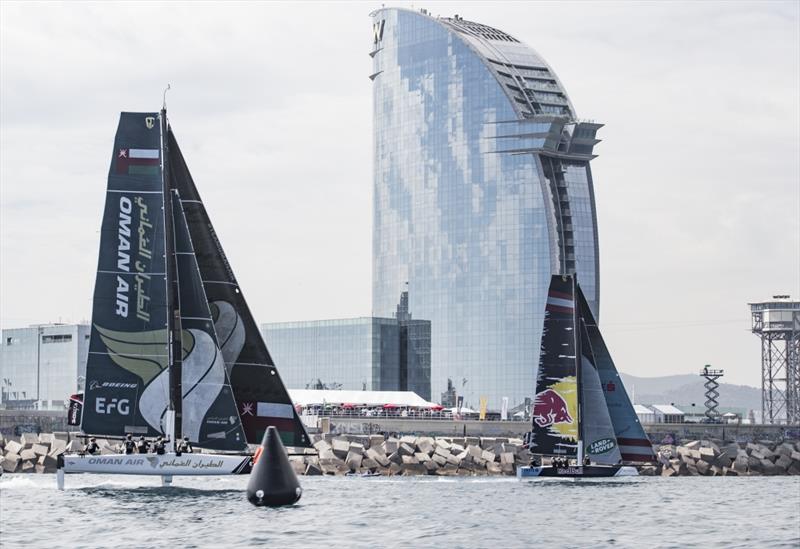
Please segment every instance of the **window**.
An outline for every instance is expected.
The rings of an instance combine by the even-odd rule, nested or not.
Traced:
[[[55,343],[60,343],[69,342],[73,339],[71,334],[57,334],[55,335],[46,335],[42,336],[42,344]]]
[[[15,337],[7,337],[6,340],[6,345],[13,345],[19,343],[19,339]]]

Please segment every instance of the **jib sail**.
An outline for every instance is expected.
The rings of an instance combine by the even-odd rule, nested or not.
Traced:
[[[621,458],[615,434],[607,407],[588,334],[583,317],[581,317],[581,331],[580,335],[581,351],[580,414],[581,418],[580,427],[584,453],[590,458],[593,463],[608,464],[618,464]],[[579,285],[576,290],[582,295]]]
[[[605,401],[621,456],[624,461],[639,462],[654,462],[656,459],[652,449],[652,445],[638,419],[620,377],[589,307],[581,295],[580,306],[581,312],[587,331],[600,383]]]
[[[285,445],[293,446],[310,446],[310,440],[273,362],[249,309],[188,169],[174,135],[170,129],[168,133],[169,166],[170,180],[179,193],[212,317],[246,437],[249,443],[259,444],[268,426],[276,426]]]
[[[172,208],[180,317],[182,349],[181,374],[181,433],[192,442],[204,448],[223,450],[243,450],[247,445],[214,327],[181,203],[177,191],[173,191],[171,203]]]
[[[109,173],[94,294],[90,343],[86,374],[86,386],[81,427],[85,433],[121,436],[127,433],[154,435],[163,433],[162,416],[150,404],[164,389],[160,383],[154,383],[168,366],[167,287],[165,260],[165,227],[161,148],[162,131],[158,113],[122,113],[116,135]]]
[[[532,431],[528,437],[531,453],[575,457],[577,453],[579,414],[578,405],[577,360],[575,283],[572,277],[552,276],[546,304],[543,336],[532,417]]]

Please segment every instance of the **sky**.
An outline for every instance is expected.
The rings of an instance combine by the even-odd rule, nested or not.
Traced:
[[[167,82],[170,120],[225,250],[258,323],[365,316],[371,313],[371,208],[372,180],[371,11],[381,3],[233,3],[24,3],[0,2],[0,326],[7,328],[47,322],[78,322],[90,319],[104,193],[119,111],[158,111]],[[401,2],[386,5],[428,10],[432,15],[459,16],[504,30],[537,50],[560,75],[580,118],[603,122],[593,168],[600,240],[601,327],[619,369],[639,377],[698,372],[705,363],[726,370],[725,382],[760,386],[760,344],[751,332],[748,303],[787,293],[800,300],[800,2],[575,2]]]

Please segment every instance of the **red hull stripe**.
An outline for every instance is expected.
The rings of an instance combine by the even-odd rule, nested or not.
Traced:
[[[573,295],[566,293],[550,290],[548,294],[550,296],[568,300],[572,301],[573,299]]]
[[[617,441],[620,446],[632,446],[652,448],[652,444],[649,440],[645,439],[620,438],[619,438],[618,437]]]
[[[634,462],[652,462],[656,460],[653,455],[648,456],[641,454],[633,454],[621,453],[621,458],[622,456],[623,461]]]
[[[546,310],[552,312],[564,313],[571,314],[575,311],[571,308],[561,307],[554,305],[549,304],[546,306]]]

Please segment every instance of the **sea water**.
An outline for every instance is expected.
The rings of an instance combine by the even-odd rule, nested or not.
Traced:
[[[345,548],[372,547],[498,548],[565,547],[800,547],[800,477],[642,477],[630,479],[569,482],[557,481],[520,482],[513,478],[445,478],[439,477],[379,478],[301,477],[304,494],[297,505],[277,509],[257,508],[248,503],[244,494],[248,476],[216,477],[176,477],[171,487],[160,487],[160,478],[105,475],[66,475],[66,491],[58,492],[54,475],[15,475],[0,477],[0,547],[150,547],[162,549],[201,547]]]

